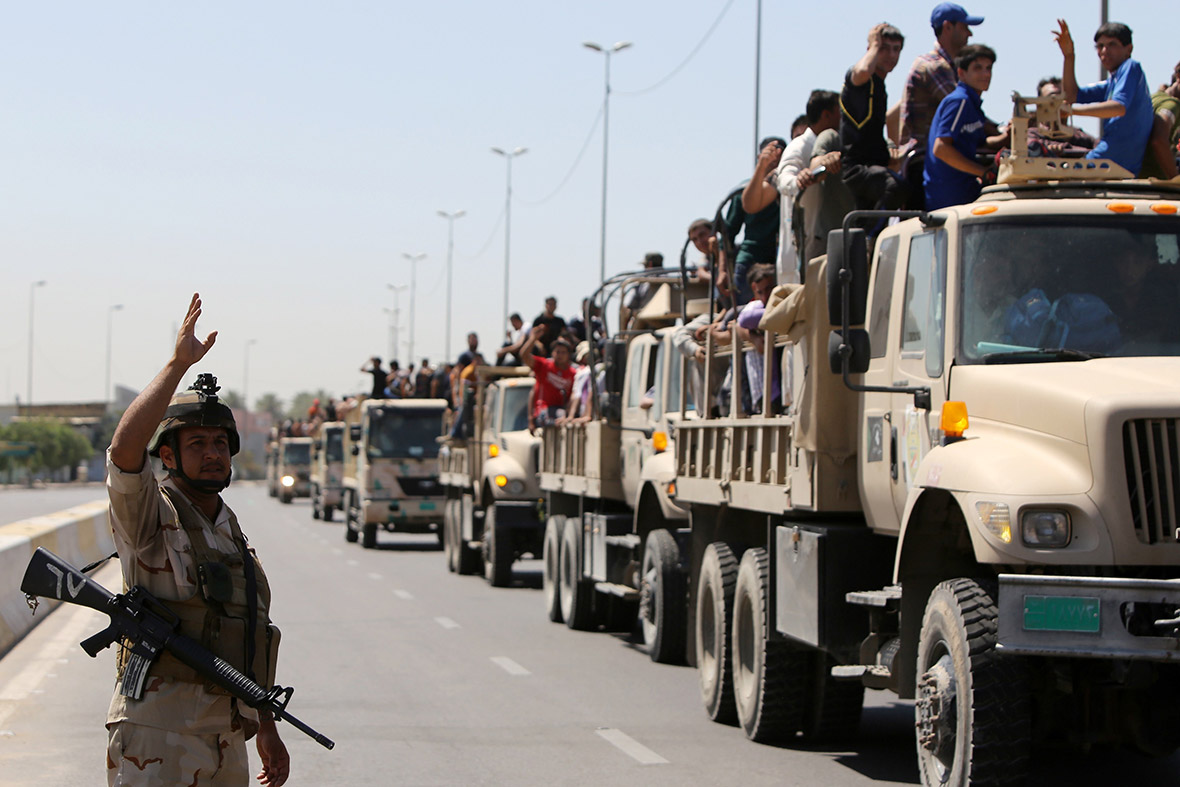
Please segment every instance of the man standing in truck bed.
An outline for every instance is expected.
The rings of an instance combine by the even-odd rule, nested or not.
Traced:
[[[535,357],[532,352],[533,346],[544,336],[545,326],[537,325],[532,331],[521,352],[524,363],[533,370],[536,382],[530,392],[529,415],[528,425],[530,433],[534,432],[536,427],[549,424],[565,414],[576,371],[571,363],[572,349],[564,339],[557,339],[550,347],[552,358]]]
[[[240,447],[232,412],[216,397],[216,379],[202,374],[193,389],[171,396],[188,370],[205,356],[216,339],[215,331],[202,342],[194,334],[202,303],[194,293],[169,362],[124,412],[107,453],[109,514],[126,586],[142,585],[181,618],[179,630],[267,688],[272,687],[279,635],[269,621],[270,591],[265,574],[241,532],[235,516],[219,496],[231,478],[230,458]],[[131,699],[116,690],[108,714],[107,776],[109,785],[243,785],[249,781],[245,740],[254,736],[263,767],[258,782],[275,787],[287,781],[290,758],[269,713],[258,713],[208,683],[170,654],[161,654],[149,669],[142,699]],[[147,454],[160,457],[169,477],[158,484]],[[118,662],[121,686],[126,662],[121,656]]]

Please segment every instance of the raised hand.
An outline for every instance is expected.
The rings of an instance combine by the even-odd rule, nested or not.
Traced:
[[[202,341],[198,339],[195,333],[196,324],[201,314],[202,303],[199,294],[194,292],[185,317],[177,337],[174,355],[175,360],[179,363],[189,367],[197,363],[205,356],[216,340],[217,331],[213,331]]]

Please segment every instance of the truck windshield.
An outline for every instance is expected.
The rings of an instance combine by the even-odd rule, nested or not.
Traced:
[[[368,456],[372,458],[407,458],[420,459],[437,457],[439,448],[436,438],[442,434],[442,409],[392,408],[371,410],[368,440]]]
[[[518,385],[503,388],[504,404],[502,425],[501,432],[523,431],[528,428],[528,399],[532,387],[525,385]]]
[[[343,461],[343,432],[340,430],[332,430],[326,434],[325,459],[328,462],[338,462]]]
[[[964,225],[962,236],[959,316],[961,321],[959,363],[1007,363],[1080,360],[1109,356],[1180,356],[1180,321],[1175,316],[1180,305],[1180,231],[1175,222],[1112,215],[1107,217],[1066,218],[1048,224],[1043,216],[1034,221],[980,222]]]
[[[304,443],[292,443],[283,446],[283,461],[287,464],[310,464],[310,444]]]

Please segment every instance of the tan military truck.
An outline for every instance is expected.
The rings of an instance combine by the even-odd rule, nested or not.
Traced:
[[[290,504],[295,497],[308,497],[310,493],[310,483],[312,439],[308,437],[284,437],[279,440],[276,453],[276,476],[278,480],[278,497],[283,504]]]
[[[346,541],[355,542],[360,538],[364,548],[376,547],[378,529],[407,533],[435,533],[442,540],[442,509],[445,498],[439,476],[437,436],[441,433],[446,402],[438,399],[367,399],[347,413],[344,420],[349,426],[343,484]]]
[[[505,586],[511,583],[513,562],[527,553],[540,558],[543,527],[539,515],[541,495],[536,476],[540,438],[528,432],[528,401],[534,382],[527,367],[484,367],[476,368],[475,404],[470,437],[444,438],[440,452],[440,478],[446,490],[443,539],[448,570],[466,575],[482,571],[492,586]]]
[[[683,663],[686,619],[684,554],[687,547],[687,515],[669,497],[668,488],[674,477],[674,453],[670,437],[675,424],[695,416],[694,404],[684,385],[684,364],[673,344],[673,324],[685,313],[681,303],[682,281],[670,276],[636,278],[624,275],[608,282],[603,290],[648,284],[650,295],[630,326],[608,341],[594,371],[603,370],[605,404],[597,402],[592,420],[543,428],[540,484],[546,495],[547,519],[544,540],[543,587],[548,618],[579,630],[604,624],[611,629],[631,629],[638,619],[649,655],[656,662]]]
[[[313,461],[310,479],[312,507],[312,518],[331,522],[335,510],[343,510],[344,436],[348,425],[340,421],[319,423],[313,438]]]
[[[269,432],[265,450],[265,482],[270,497],[278,497],[280,485],[278,441],[279,437],[278,427],[271,427]]]
[[[777,291],[760,326],[793,339],[794,397],[785,415],[694,419],[677,425],[675,500],[690,510],[692,646],[705,707],[714,720],[739,722],[753,740],[827,739],[855,732],[865,688],[886,689],[915,702],[918,761],[924,786],[1020,783],[1033,750],[1058,745],[1125,744],[1152,755],[1170,754],[1180,743],[1180,304],[1180,183],[1084,180],[1104,174],[1103,162],[1041,160],[1027,169],[1059,173],[1053,183],[1021,177],[1022,162],[1008,162],[1007,184],[988,188],[977,202],[924,214],[853,213],[829,241],[828,255],[809,262],[803,288]],[[905,220],[881,230],[869,263],[862,225],[881,228],[892,215]]]

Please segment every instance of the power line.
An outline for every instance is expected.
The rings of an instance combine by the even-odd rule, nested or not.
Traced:
[[[537,201],[520,200],[524,205],[535,206],[543,204],[551,199],[564,188],[580,163],[603,116],[603,105],[601,105],[587,134],[583,144],[573,163],[561,181],[548,195]]]
[[[487,239],[478,251],[473,255],[463,257],[462,261],[467,262],[474,261],[480,258],[488,249],[491,243],[495,238],[502,222],[504,218],[504,210],[502,209],[494,225],[491,230]]]
[[[689,53],[685,59],[663,78],[650,86],[636,91],[615,91],[618,95],[627,96],[638,96],[655,90],[662,86],[674,77],[695,57],[717,28],[733,4],[735,0],[728,0],[721,11],[700,40]]]

